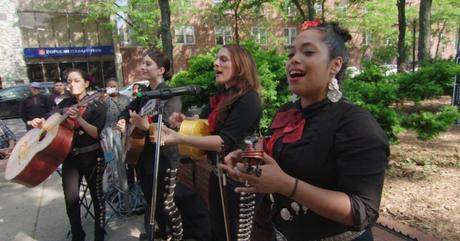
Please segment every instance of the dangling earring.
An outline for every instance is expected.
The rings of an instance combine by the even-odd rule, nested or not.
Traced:
[[[338,82],[336,78],[332,78],[328,85],[328,91],[327,96],[330,101],[334,103],[338,102],[341,98],[342,97],[342,93],[339,89],[339,87]]]

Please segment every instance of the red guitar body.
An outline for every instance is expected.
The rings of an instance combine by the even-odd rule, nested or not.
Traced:
[[[62,121],[62,116],[59,114],[54,114],[45,121],[45,126],[52,126],[49,128],[40,129],[36,128],[29,131],[19,140],[12,152],[8,161],[5,172],[5,178],[14,182],[22,184],[28,187],[33,187],[41,183],[53,173],[68,155],[72,148],[73,136],[74,132],[67,121]]]

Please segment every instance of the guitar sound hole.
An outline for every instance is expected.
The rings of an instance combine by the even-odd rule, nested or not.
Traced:
[[[46,137],[47,133],[47,131],[44,131],[40,134],[39,141],[41,141]]]

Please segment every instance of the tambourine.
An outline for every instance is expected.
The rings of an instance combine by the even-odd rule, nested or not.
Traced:
[[[250,137],[246,137],[244,141],[247,145],[246,149],[242,151],[240,162],[245,164],[246,168],[246,174],[250,174],[254,173],[257,177],[260,177],[262,173],[262,169],[261,171],[260,167],[264,162],[264,158],[263,160],[264,154],[264,148],[263,142],[264,144],[264,139],[253,136],[248,136]]]

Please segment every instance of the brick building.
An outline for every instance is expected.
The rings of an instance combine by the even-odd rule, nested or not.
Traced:
[[[143,49],[126,40],[126,27],[118,26],[117,32],[121,38],[113,38],[116,33],[103,26],[106,22],[117,22],[116,17],[102,21],[90,21],[84,20],[88,14],[88,3],[92,0],[68,0],[64,1],[40,0],[12,0],[0,5],[0,52],[0,77],[5,87],[23,82],[36,81],[51,81],[63,78],[65,69],[71,67],[83,69],[89,73],[94,84],[102,85],[105,79],[116,76],[125,84],[138,80],[137,73]],[[231,12],[224,13],[228,17],[217,16],[208,10],[223,0],[171,0],[170,4],[174,10],[171,21],[174,50],[174,68],[175,72],[187,67],[187,61],[190,56],[206,52],[213,47],[232,42],[234,37]],[[279,9],[267,4],[249,14],[242,14],[239,23],[239,33],[241,40],[252,39],[264,46],[269,47],[275,46],[281,51],[292,42],[298,31],[299,22],[296,18],[296,8],[293,6],[286,8],[282,14]],[[365,33],[355,32],[351,50],[351,64],[357,66],[362,56],[361,46],[365,44],[367,37]],[[446,58],[455,55],[455,47],[453,43],[442,49],[441,56]],[[346,0],[327,0],[326,5],[328,11],[346,3]],[[322,9],[318,6],[314,6],[319,16]],[[455,40],[455,36],[442,36],[446,39]],[[417,4],[418,0],[411,0],[409,4]],[[436,44],[432,44],[432,54],[434,50]],[[121,3],[129,0],[117,0]]]

